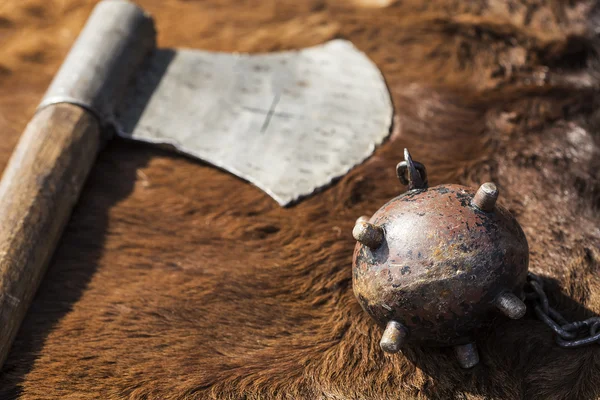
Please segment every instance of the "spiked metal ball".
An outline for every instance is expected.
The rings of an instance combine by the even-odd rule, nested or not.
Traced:
[[[476,191],[464,186],[451,184],[428,188],[425,167],[411,159],[410,154],[405,149],[405,160],[397,166],[399,180],[409,186],[407,192],[389,201],[370,218],[360,217],[355,224],[353,235],[357,241],[353,261],[353,290],[364,310],[385,329],[380,344],[383,350],[391,353],[399,351],[405,344],[414,343],[436,346],[454,346],[460,365],[467,369],[477,364],[479,358],[474,342],[477,332],[489,325],[495,315],[503,314],[514,319],[521,318],[527,309],[521,298],[528,271],[528,246],[524,233],[515,219],[508,211],[497,203],[499,189],[492,183],[485,183]]]

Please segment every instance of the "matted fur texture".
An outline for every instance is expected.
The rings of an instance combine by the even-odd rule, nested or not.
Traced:
[[[479,337],[482,363],[471,371],[460,370],[449,350],[412,350],[400,355],[384,355],[377,347],[381,332],[356,304],[351,287],[352,226],[356,217],[370,213],[403,190],[393,172],[405,146],[429,169],[431,186],[450,181],[475,186],[490,179],[498,183],[502,201],[522,223],[531,247],[531,269],[545,277],[553,304],[571,320],[600,313],[599,119],[596,11],[592,2],[527,0],[516,1],[262,0],[139,0],[157,18],[160,44],[228,51],[271,51],[306,47],[340,36],[351,40],[381,67],[389,84],[397,113],[393,135],[371,158],[328,189],[292,208],[283,209],[258,189],[213,167],[146,146],[114,140],[101,154],[0,377],[0,399],[48,399],[393,399],[431,398],[452,399],[586,399],[600,397],[600,346],[565,351],[555,346],[550,329],[528,314],[522,321],[499,321],[490,335]],[[19,136],[93,5],[89,0],[5,0],[0,3],[0,167],[4,166]]]

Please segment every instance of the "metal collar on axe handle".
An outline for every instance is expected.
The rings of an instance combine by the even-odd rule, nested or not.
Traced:
[[[370,60],[347,41],[337,40],[304,50],[260,55],[232,54],[188,50],[156,49],[154,24],[150,16],[134,4],[119,0],[105,0],[97,6],[49,88],[36,114],[26,128],[5,170],[0,187],[0,366],[4,361],[101,146],[111,132],[135,140],[163,144],[222,168],[256,185],[284,206],[316,191],[364,160],[388,135],[392,117],[392,104],[381,73]]]

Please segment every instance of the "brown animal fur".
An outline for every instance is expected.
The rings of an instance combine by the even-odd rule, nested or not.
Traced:
[[[139,0],[157,19],[161,46],[185,46],[227,51],[269,51],[305,47],[336,37],[349,38],[381,67],[389,84],[398,116],[392,138],[369,160],[328,189],[294,207],[284,210],[258,189],[209,166],[142,145],[115,140],[102,153],[0,377],[0,398],[45,399],[235,399],[306,398],[355,399],[422,398],[463,399],[587,399],[600,397],[600,347],[569,350],[558,349],[548,328],[530,315],[519,321],[500,321],[488,337],[479,337],[482,363],[471,371],[460,370],[449,350],[410,350],[404,355],[384,356],[377,346],[381,332],[357,305],[351,290],[351,228],[357,216],[370,213],[402,190],[393,173],[405,146],[429,169],[431,186],[450,181],[474,186],[491,179],[499,184],[502,200],[522,223],[531,247],[531,270],[545,276],[553,304],[571,320],[600,313],[600,186],[597,10],[591,2],[549,0],[485,1],[261,0]],[[92,0],[6,0],[0,4],[0,122],[0,166],[4,165],[34,108],[92,7]]]

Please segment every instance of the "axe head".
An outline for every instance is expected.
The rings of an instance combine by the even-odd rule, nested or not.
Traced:
[[[382,75],[375,65],[348,41],[334,40],[312,48],[268,54],[233,54],[184,49],[155,49],[153,20],[134,4],[120,0],[105,0],[97,6],[46,94],[40,107],[62,102],[78,104],[93,112],[119,135],[129,139],[164,145],[219,167],[252,183],[273,197],[280,205],[285,206],[324,187],[366,159],[389,134],[394,109]]]

